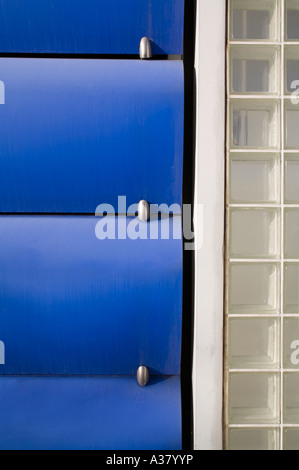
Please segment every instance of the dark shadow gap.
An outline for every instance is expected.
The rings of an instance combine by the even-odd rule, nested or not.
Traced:
[[[4,53],[0,52],[0,58],[24,58],[31,59],[29,58],[44,59],[80,59],[85,60],[89,59],[98,60],[140,60],[139,54],[69,54],[61,53],[63,54],[55,53]],[[153,55],[151,59],[147,60],[182,60],[182,55],[164,55],[160,54],[158,55]]]
[[[185,112],[184,123],[185,127],[184,138],[183,204],[190,204],[192,208],[192,221],[193,215],[195,164],[195,74],[194,66],[195,58],[196,11],[196,0],[185,0],[184,52],[185,97]],[[194,308],[194,251],[183,250],[183,314],[182,337],[181,380],[182,402],[182,446],[183,450],[193,450],[193,405],[192,382],[193,352]],[[193,240],[185,240],[190,243]]]

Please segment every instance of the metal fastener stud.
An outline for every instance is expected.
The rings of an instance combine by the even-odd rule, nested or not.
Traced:
[[[147,201],[143,200],[141,200],[138,205],[138,216],[139,220],[143,222],[147,222],[149,220],[150,216],[150,207]]]
[[[150,40],[146,37],[143,37],[141,40],[139,49],[140,53],[140,59],[151,59],[152,57],[152,52]]]
[[[149,377],[150,378],[148,369],[144,366],[140,366],[137,371],[137,381],[140,386],[143,387],[147,385],[149,381]]]

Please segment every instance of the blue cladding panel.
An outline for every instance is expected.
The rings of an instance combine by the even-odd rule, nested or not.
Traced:
[[[151,39],[154,54],[182,54],[183,46],[184,0],[41,0],[0,0],[0,52],[44,53],[125,54],[138,54],[140,40],[144,35]]]
[[[93,217],[1,216],[0,221],[0,340],[5,343],[5,365],[0,365],[0,375],[17,374],[114,374],[136,374],[137,368],[142,364],[149,367],[151,374],[176,375],[180,373],[182,305],[182,240],[130,240],[98,240],[95,235],[95,228],[100,219]],[[170,222],[170,234],[174,225],[180,233],[181,227],[181,217],[174,217]],[[165,229],[168,219],[141,225],[148,228],[155,225]],[[123,224],[125,228],[135,219],[121,218],[117,225],[116,230]]]
[[[151,61],[52,59],[23,59],[1,58],[0,63],[0,79],[5,84],[5,105],[0,105],[0,212],[93,213],[98,205],[104,203],[113,204],[117,210],[117,196],[127,196],[128,205],[145,199],[153,203],[181,204],[183,159],[184,115],[184,89],[183,66],[180,61]]]
[[[153,378],[147,387],[141,389],[133,377],[109,378],[9,378],[0,379],[0,450],[7,450],[138,450],[181,450],[181,408],[180,381],[179,377],[163,378]]]

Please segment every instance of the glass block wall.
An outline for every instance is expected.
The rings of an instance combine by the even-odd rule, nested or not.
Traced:
[[[299,450],[299,0],[230,0],[228,8],[228,42],[227,65],[228,74],[227,149],[227,191],[226,338],[225,427],[225,448],[233,450]]]

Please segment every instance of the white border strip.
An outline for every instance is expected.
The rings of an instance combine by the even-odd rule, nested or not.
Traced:
[[[223,426],[222,422],[223,406],[223,323],[224,303],[223,299],[224,269],[223,251],[224,241],[225,188],[225,56],[226,34],[226,2],[222,0],[197,0],[197,24],[195,68],[197,93],[196,100],[196,153],[195,194],[195,213],[194,217],[195,237],[199,239],[203,230],[203,247],[195,252],[195,313],[194,336],[193,389],[194,409],[194,449],[199,450],[221,450],[223,445]],[[201,215],[197,205],[203,205],[203,227],[200,227]]]

